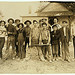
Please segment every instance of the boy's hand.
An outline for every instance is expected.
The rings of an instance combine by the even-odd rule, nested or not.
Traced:
[[[12,32],[8,32],[8,34],[12,34]]]

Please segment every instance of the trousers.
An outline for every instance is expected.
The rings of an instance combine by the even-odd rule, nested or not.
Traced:
[[[68,45],[69,47],[67,40],[65,36],[64,39],[62,43],[62,58],[66,60],[70,59],[69,58],[69,50]]]
[[[0,58],[2,58],[2,49],[4,46],[5,41],[5,37],[0,37]]]
[[[74,59],[75,57],[75,35],[73,38],[73,42],[74,50]]]

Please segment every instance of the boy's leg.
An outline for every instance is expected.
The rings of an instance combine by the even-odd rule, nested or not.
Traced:
[[[68,43],[66,41],[65,49],[66,47],[65,54],[66,52],[65,56],[66,60],[70,61],[69,60],[69,56],[70,58],[69,52]]]
[[[57,44],[55,50],[56,48],[56,60],[58,60],[58,46]]]
[[[15,37],[11,37],[11,38],[12,50],[13,56],[12,56],[14,59],[15,55]]]
[[[6,50],[8,50],[10,46],[10,39],[12,38],[8,37],[7,38],[7,46]]]
[[[62,46],[62,59],[65,60],[65,42],[63,40],[62,44],[61,48]]]
[[[75,57],[75,35],[73,38],[73,42],[74,52],[74,59]]]
[[[42,47],[36,47],[38,51],[38,54],[39,58],[41,61],[45,61],[41,48]]]
[[[18,46],[19,56],[21,59],[21,47],[20,42],[18,42]]]
[[[29,60],[31,57],[31,48],[29,46],[29,38],[27,38],[25,42],[25,48],[26,56],[25,60]],[[28,43],[28,48],[26,50],[27,45]]]
[[[52,59],[52,55],[51,46],[49,44],[48,49],[48,60],[51,61]]]
[[[52,45],[53,56],[53,60],[55,60],[55,45]]]
[[[0,58],[2,58],[2,49],[4,45],[5,41],[5,38],[0,38]]]

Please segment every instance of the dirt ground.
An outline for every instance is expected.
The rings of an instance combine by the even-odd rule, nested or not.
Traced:
[[[50,74],[55,73],[75,73],[75,59],[73,59],[73,46],[71,42],[70,44],[70,48],[69,46],[70,54],[70,62],[62,61],[60,58],[58,61],[50,62],[52,63],[47,62],[43,62],[39,60],[37,52],[37,50],[33,49],[32,52],[33,53],[32,58],[28,61],[22,60],[18,60],[16,59],[12,60],[10,59],[5,61],[1,60],[0,61],[0,73],[25,73],[30,74],[28,73],[35,74],[47,74],[52,73]]]

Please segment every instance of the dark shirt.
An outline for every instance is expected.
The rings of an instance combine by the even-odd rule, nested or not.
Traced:
[[[27,26],[24,28],[24,35],[25,37],[29,37],[30,35],[31,28]]]
[[[20,30],[20,29],[16,32],[18,32],[18,40],[24,40],[23,29]]]
[[[16,34],[16,30],[14,26],[12,25],[8,25],[7,30],[7,32],[12,32],[7,34],[9,35],[7,36],[12,36],[10,35],[15,36]]]
[[[51,44],[53,45],[54,44],[58,44],[59,42],[60,37],[60,33],[58,29],[55,34],[53,30],[51,33]]]

